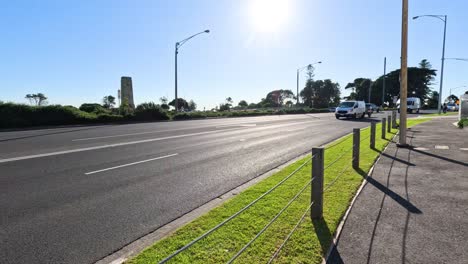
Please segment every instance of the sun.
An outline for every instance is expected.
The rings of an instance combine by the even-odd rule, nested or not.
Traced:
[[[290,0],[250,0],[250,8],[249,13],[252,25],[257,32],[271,33],[279,31],[287,23],[289,16]]]

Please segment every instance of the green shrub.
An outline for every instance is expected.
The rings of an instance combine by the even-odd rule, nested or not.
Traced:
[[[175,120],[181,120],[198,119],[203,119],[208,117],[207,114],[205,114],[205,112],[182,112],[176,114],[172,117],[174,121]]]
[[[169,120],[169,117],[166,111],[165,111],[158,105],[152,102],[147,102],[149,103],[143,103],[137,106],[134,113],[134,119],[140,121],[145,121],[164,120]]]
[[[87,123],[92,123],[97,121],[97,115],[78,110],[77,108],[70,106],[53,105],[45,106],[31,106],[22,104],[4,103],[0,105],[0,127],[5,128],[35,126],[60,125],[80,124]]]
[[[121,122],[126,120],[126,118],[125,117],[121,115],[110,114],[104,113],[106,114],[99,114],[97,117],[97,121],[100,123],[119,122]]]
[[[461,128],[465,128],[463,127],[468,126],[468,118],[462,118],[458,123],[458,127]]]
[[[90,113],[101,114],[106,113],[110,113],[110,111],[99,104],[95,103],[83,103],[79,108],[79,110]]]

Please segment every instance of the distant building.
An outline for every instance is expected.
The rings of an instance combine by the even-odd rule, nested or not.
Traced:
[[[133,90],[132,81],[131,77],[127,77],[123,76],[125,77],[121,77],[121,100],[122,104],[126,100],[131,108],[135,108],[133,96]]]

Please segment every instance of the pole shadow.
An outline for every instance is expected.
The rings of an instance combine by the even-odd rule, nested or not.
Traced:
[[[415,152],[429,156],[435,158],[450,162],[456,164],[468,167],[468,163],[463,162],[461,161],[455,160],[445,157],[441,156],[431,153],[417,149],[413,147],[410,149]]]

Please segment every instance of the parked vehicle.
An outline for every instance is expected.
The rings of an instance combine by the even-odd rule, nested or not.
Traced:
[[[366,112],[369,118],[370,118],[372,114],[373,114],[375,110],[373,109],[375,109],[374,106],[376,105],[368,103],[367,103],[365,104],[366,106]]]
[[[364,101],[347,101],[340,103],[340,105],[336,108],[335,115],[336,119],[339,119],[340,117],[353,118],[364,118],[366,113],[366,106]]]
[[[414,97],[411,97],[407,98],[407,112],[412,113],[414,112],[419,113],[421,106],[421,102],[420,98]],[[397,103],[398,112],[400,112],[400,100],[398,100]]]
[[[447,106],[447,110],[450,111],[459,111],[459,106],[457,104],[453,103],[448,103]]]
[[[375,112],[379,113],[381,109],[382,108],[372,103],[366,103],[366,107],[368,107],[368,105],[372,108],[373,112]]]

